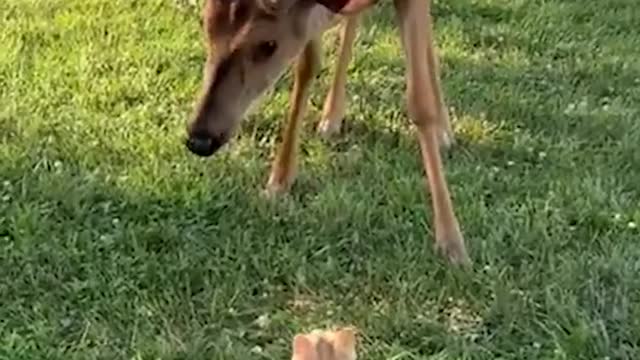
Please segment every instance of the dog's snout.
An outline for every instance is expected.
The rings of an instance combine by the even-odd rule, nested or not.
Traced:
[[[193,153],[199,156],[206,157],[213,155],[224,143],[223,138],[212,136],[199,134],[197,135],[189,136],[185,142],[187,148]]]

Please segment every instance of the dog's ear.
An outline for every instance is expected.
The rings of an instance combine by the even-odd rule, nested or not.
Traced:
[[[324,6],[330,10],[335,13],[346,14],[352,14],[356,13],[373,4],[376,0],[315,0],[320,4]]]

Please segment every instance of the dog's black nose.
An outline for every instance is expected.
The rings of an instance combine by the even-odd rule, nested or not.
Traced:
[[[185,143],[187,148],[193,153],[199,156],[206,157],[213,155],[224,143],[215,137],[198,135],[187,138]]]

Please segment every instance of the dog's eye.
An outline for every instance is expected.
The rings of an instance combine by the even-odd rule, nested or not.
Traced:
[[[277,45],[275,41],[265,41],[258,44],[255,50],[254,57],[254,61],[259,62],[265,61],[271,57],[275,53],[277,49]]]

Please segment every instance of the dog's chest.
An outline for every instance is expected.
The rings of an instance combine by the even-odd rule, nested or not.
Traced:
[[[323,6],[319,5],[314,7],[311,11],[312,12],[309,18],[308,31],[310,38],[318,37],[321,34],[337,25],[343,18],[343,16],[335,14]]]

